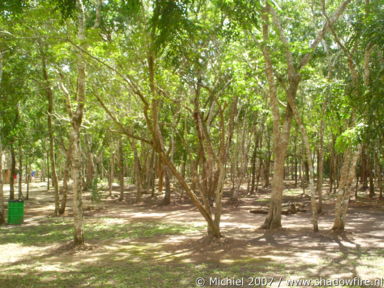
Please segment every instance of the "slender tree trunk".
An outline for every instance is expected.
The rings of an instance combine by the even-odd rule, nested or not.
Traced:
[[[78,122],[74,123],[73,132],[73,148],[72,177],[73,181],[72,185],[73,193],[73,202],[74,224],[75,233],[74,236],[74,241],[75,245],[80,245],[84,244],[83,225],[83,215],[82,192],[82,187],[81,166],[82,158],[81,160],[80,135],[80,126]]]
[[[168,170],[169,169],[165,169],[165,194],[162,203],[164,205],[169,205],[171,202],[171,191],[170,178],[170,174]]]
[[[251,185],[250,189],[249,194],[253,195],[255,193],[256,175],[257,150],[257,144],[255,140],[255,144],[254,149],[252,154],[251,163]],[[257,188],[256,189],[257,191]]]
[[[123,146],[121,138],[119,141],[119,175],[120,193],[119,200],[122,201],[124,200],[124,163]]]
[[[27,158],[25,161],[25,175],[26,191],[26,200],[30,199],[29,198],[30,176],[31,178],[30,174],[30,170],[28,160]]]
[[[72,116],[72,123],[73,155],[72,162],[73,164],[72,168],[73,188],[73,203],[74,225],[74,242],[75,246],[80,246],[84,244],[83,221],[82,187],[81,166],[82,161],[81,157],[80,136],[81,125],[82,121],[85,102],[86,66],[84,56],[82,51],[78,51],[77,54],[77,103],[78,103],[75,111]],[[78,40],[81,42],[84,50],[85,30],[85,14],[83,2],[82,0],[77,0],[77,5],[79,9],[78,22]]]
[[[4,195],[3,185],[4,181],[3,164],[3,151],[2,136],[0,133],[0,225],[5,224],[5,214]],[[0,83],[2,82],[3,68],[3,52],[0,52]]]
[[[330,171],[330,180],[329,178],[330,184],[329,192],[330,194],[333,192],[334,182],[336,177],[335,176],[335,166],[336,168],[335,159],[335,140],[334,136],[332,136],[332,140],[330,144],[330,151],[331,149],[330,158],[330,163],[329,161],[330,167],[329,165]]]
[[[22,182],[23,161],[23,156],[22,152],[21,145],[19,145],[19,152],[18,154],[19,158],[18,181],[18,199],[23,199],[22,186]]]
[[[47,192],[49,192],[50,188],[50,170],[49,151],[47,151],[46,163],[47,169],[46,168],[47,180]]]
[[[59,214],[62,215],[65,213],[67,202],[68,189],[69,191],[68,185],[68,181],[70,177],[72,162],[72,151],[73,139],[70,139],[68,147],[68,149],[66,152],[66,160],[64,169],[63,182],[63,189],[62,198],[60,202],[60,205]]]
[[[369,157],[369,198],[374,198],[375,194],[374,179],[374,159],[373,157]]]
[[[133,151],[134,155],[134,173],[136,189],[136,202],[139,202],[142,196],[143,184],[143,177],[142,168],[138,152],[136,146],[134,142],[130,141],[130,145]]]
[[[268,134],[266,141],[267,139],[267,151],[265,155],[263,166],[264,183],[264,187],[267,188],[270,186],[270,173],[271,159],[271,155],[270,138]]]
[[[269,17],[270,7],[267,1],[265,10],[262,15],[263,21],[262,27],[264,44],[262,48],[265,61],[265,71],[268,82],[269,90],[269,96],[272,109],[273,123],[273,148],[274,162],[272,182],[272,191],[269,212],[261,228],[268,229],[281,228],[281,213],[282,195],[284,187],[284,168],[285,156],[288,145],[290,125],[290,109],[287,109],[287,116],[284,120],[284,131],[280,131],[280,118],[279,105],[277,95],[277,89],[273,71],[272,60],[270,54],[270,49],[267,43],[269,42]]]
[[[10,184],[10,200],[14,200],[14,181],[16,173],[16,160],[14,146],[12,143],[10,147],[11,155],[11,167]]]
[[[159,195],[161,195],[163,191],[164,177],[164,170],[161,162],[159,160],[158,163],[158,191]]]
[[[54,110],[53,94],[50,83],[47,70],[45,52],[43,47],[41,47],[42,72],[45,83],[45,89],[48,102],[48,110],[47,121],[48,125],[49,147],[49,157],[51,170],[52,180],[52,184],[54,188],[54,192],[55,206],[54,215],[59,216],[59,188],[57,175],[56,170],[56,164],[54,150],[54,134],[52,124],[52,117]],[[49,184],[48,189],[49,191]]]
[[[294,142],[294,173],[295,187],[296,189],[298,182],[298,167],[297,150],[297,135],[295,135]]]
[[[87,191],[91,190],[92,189],[93,181],[95,177],[95,169],[94,156],[92,152],[90,151],[88,151],[87,155],[86,174],[86,180],[84,190]]]
[[[253,194],[257,191],[260,173],[260,165],[258,171],[256,171],[257,161],[257,151],[259,147],[259,145],[261,146],[261,144],[258,143],[261,142],[261,138],[261,131],[255,133],[254,145],[254,149],[252,155],[251,161],[252,165],[251,172],[251,188],[249,194]],[[259,159],[260,164],[261,163],[261,159]],[[257,182],[256,180],[257,177]],[[256,174],[257,172],[257,176]]]
[[[1,135],[0,138],[0,225],[5,224],[5,210],[4,199],[3,180],[3,157],[2,142]],[[1,61],[0,63],[1,65]]]
[[[318,157],[318,168],[317,187],[316,187],[318,198],[318,213],[322,213],[322,192],[323,182],[324,162],[324,142],[323,144],[324,138],[324,130],[325,122],[323,118],[321,119],[320,128],[319,144]],[[322,110],[324,114],[326,105],[325,104],[324,104]]]
[[[361,177],[362,189],[366,190],[368,187],[368,174],[369,176],[368,167],[368,160],[367,158],[365,145],[364,144],[362,149],[361,156],[361,160],[362,158],[361,165],[362,168],[361,173]]]
[[[108,181],[109,187],[109,196],[111,199],[112,195],[113,186],[114,174],[114,167],[115,165],[114,160],[115,156],[114,153],[112,153],[110,159],[109,177]]]
[[[256,181],[255,188],[255,192],[259,191],[258,190],[259,185],[260,181],[260,179],[263,167],[263,162],[261,158],[259,160],[259,164],[257,172]]]
[[[377,182],[379,190],[379,199],[383,199],[383,182],[382,175],[383,171],[382,166],[379,159],[380,152],[377,152],[376,157],[376,170],[378,174],[377,177]]]

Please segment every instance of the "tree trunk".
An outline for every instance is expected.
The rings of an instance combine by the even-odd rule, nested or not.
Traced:
[[[45,86],[46,94],[48,102],[48,110],[47,121],[48,125],[49,147],[49,155],[51,171],[52,179],[52,184],[54,188],[54,194],[55,206],[54,215],[57,216],[59,215],[59,188],[57,175],[56,170],[56,164],[54,150],[54,134],[52,124],[52,117],[54,110],[53,94],[50,83],[47,70],[45,52],[43,47],[41,47],[42,70],[43,78],[45,82]],[[49,186],[48,189],[49,191]]]
[[[249,194],[253,195],[257,189],[257,187],[255,187],[256,181],[256,170],[257,158],[258,140],[257,133],[255,134],[254,149],[252,154],[251,163],[251,185],[250,189]]]
[[[168,170],[169,169],[165,169],[165,194],[162,203],[164,205],[169,205],[171,202],[171,191],[170,178],[170,174]]]
[[[161,161],[158,161],[158,170],[157,168],[158,172],[158,191],[159,195],[162,195],[163,190],[164,178],[164,171]],[[153,194],[152,197],[154,196]]]
[[[2,142],[1,135],[0,137],[0,225],[5,224],[5,209],[4,200],[3,181],[3,165],[2,167],[3,161],[3,157]]]
[[[22,188],[22,177],[23,165],[23,156],[22,152],[21,145],[19,145],[19,161],[18,178],[18,199],[23,199]]]
[[[95,177],[95,169],[94,156],[92,152],[90,151],[88,151],[87,155],[86,174],[86,181],[84,189],[86,191],[88,191],[92,189],[93,181]]]
[[[294,173],[295,187],[296,189],[298,182],[298,167],[297,150],[297,135],[295,135],[294,142]]]
[[[318,168],[317,187],[316,187],[318,198],[318,213],[322,213],[322,192],[323,182],[324,162],[324,142],[323,144],[324,138],[324,130],[325,122],[323,118],[324,117],[321,118],[320,129],[319,141],[318,160]],[[325,112],[326,104],[323,104],[322,111],[323,115]]]
[[[10,184],[10,200],[14,200],[14,181],[16,173],[16,160],[14,148],[13,144],[12,143],[10,147],[11,153],[11,167]]]
[[[284,188],[284,166],[286,153],[288,145],[289,137],[289,133],[290,121],[290,117],[285,120],[285,130],[283,135],[280,135],[283,137],[274,137],[273,146],[274,144],[274,161],[272,182],[272,191],[269,212],[261,228],[268,229],[275,229],[281,227],[281,213],[282,195]]]
[[[379,159],[380,152],[377,152],[376,157],[376,170],[378,175],[377,178],[377,182],[379,190],[379,199],[383,199],[383,184],[382,175],[383,171],[382,166]]]
[[[46,163],[47,169],[46,168],[47,178],[47,192],[49,192],[50,188],[50,163],[49,159],[50,159],[49,155],[49,151],[47,151]]]
[[[115,164],[114,161],[115,155],[113,152],[110,157],[109,174],[108,182],[109,186],[109,196],[111,199],[112,195],[113,186],[114,176],[114,168]]]
[[[269,180],[270,175],[271,153],[270,148],[271,150],[270,143],[270,138],[268,134],[266,141],[267,139],[267,151],[264,160],[263,167],[264,183],[264,187],[267,188],[270,186],[270,178]]]
[[[4,184],[3,173],[3,151],[2,136],[0,133],[0,225],[5,224],[6,220],[5,219],[5,212],[4,197],[3,182]],[[3,68],[3,52],[0,52],[0,83],[2,82]],[[12,174],[11,177],[12,179]]]
[[[72,162],[72,149],[73,141],[74,140],[70,139],[68,147],[68,149],[66,152],[66,160],[64,169],[63,182],[62,198],[60,202],[60,205],[59,214],[62,215],[65,213],[67,203],[68,187],[68,182],[71,170]]]
[[[307,132],[301,118],[296,106],[295,101],[292,97],[288,97],[288,102],[295,118],[296,122],[300,128],[304,145],[307,165],[308,169],[308,185],[310,190],[311,198],[312,220],[313,228],[314,232],[318,232],[318,207],[316,203],[316,190],[314,184],[314,171],[312,163],[312,159],[310,145],[308,137]]]
[[[373,199],[375,195],[374,178],[374,159],[373,157],[369,157],[369,198]]]
[[[139,202],[142,196],[143,182],[142,168],[140,160],[138,151],[134,142],[131,141],[129,142],[134,154],[134,174],[136,190],[136,202]]]
[[[30,199],[29,198],[29,194],[30,180],[31,177],[30,174],[30,170],[29,166],[30,167],[28,162],[29,162],[27,158],[25,161],[25,175],[26,191],[26,200]]]
[[[120,192],[119,201],[123,201],[124,199],[124,163],[123,146],[121,138],[119,141],[119,178]]]
[[[85,72],[86,66],[84,56],[82,51],[78,51],[77,54],[77,107],[72,116],[72,121],[73,157],[72,175],[73,181],[73,203],[74,225],[74,242],[75,246],[80,246],[84,244],[83,223],[82,185],[81,168],[82,159],[81,158],[80,133],[83,116],[85,101],[85,92],[86,76]],[[83,47],[84,50],[85,30],[85,14],[83,2],[82,0],[77,0],[77,5],[79,9],[78,22],[78,39]]]
[[[287,105],[282,127],[280,123],[281,117],[279,110],[279,102],[277,94],[277,90],[269,47],[267,44],[269,41],[269,15],[271,8],[267,1],[265,10],[262,16],[263,20],[263,39],[265,43],[262,48],[265,61],[265,71],[268,82],[270,103],[272,107],[273,125],[273,153],[274,159],[272,183],[272,190],[270,206],[268,214],[262,226],[265,229],[273,229],[281,227],[281,213],[282,195],[284,188],[284,169],[285,159],[289,141],[292,112],[289,106]],[[292,80],[287,91],[287,96],[294,100],[299,81],[296,78],[294,83]]]
[[[82,187],[81,166],[82,158],[81,160],[80,139],[80,126],[78,122],[77,123],[73,123],[74,125],[72,133],[73,137],[73,147],[72,176],[73,182],[72,186],[73,192],[73,203],[74,225],[74,241],[75,245],[80,245],[84,244],[83,225],[83,216],[82,193]]]
[[[368,161],[365,149],[365,145],[364,144],[362,149],[361,156],[361,177],[362,189],[365,190],[368,188],[368,174],[369,176],[368,167]]]
[[[331,194],[333,191],[334,182],[335,178],[335,147],[335,140],[334,136],[332,136],[332,140],[330,144],[330,149],[331,149],[329,165],[330,173],[330,180],[329,178],[330,184],[329,193]]]
[[[345,225],[345,220],[349,202],[350,194],[352,190],[353,180],[355,178],[356,172],[355,172],[357,161],[361,151],[360,147],[354,151],[350,148],[344,153],[344,157],[343,164],[341,170],[341,175],[338,193],[336,201],[335,210],[335,218],[332,230],[339,232],[344,231]]]

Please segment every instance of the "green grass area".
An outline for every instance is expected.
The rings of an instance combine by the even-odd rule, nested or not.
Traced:
[[[261,256],[245,252],[237,254],[224,254],[226,245],[214,248],[207,246],[206,250],[213,249],[209,254],[222,253],[223,257],[204,259],[205,252],[185,245],[180,250],[167,249],[163,241],[157,241],[158,237],[165,237],[175,235],[186,235],[202,231],[203,227],[186,224],[174,224],[151,221],[124,222],[120,219],[104,217],[106,218],[87,219],[85,235],[89,243],[97,243],[94,249],[73,253],[69,251],[43,250],[51,244],[64,243],[72,239],[72,223],[70,219],[52,218],[35,226],[8,226],[0,228],[0,244],[17,243],[23,246],[39,248],[42,253],[32,254],[14,263],[0,264],[0,287],[35,288],[42,287],[78,287],[179,288],[199,287],[195,284],[197,278],[201,277],[208,281],[214,277],[244,279],[245,283],[243,287],[264,287],[248,285],[251,277],[265,277],[270,280],[273,276],[276,282],[280,277],[288,279],[294,276],[306,279],[314,279],[309,270],[315,271],[320,267],[339,267],[341,263],[347,271],[356,267],[365,267],[369,270],[384,272],[382,269],[373,265],[384,267],[383,261],[384,249],[361,250],[359,254],[351,251],[337,253],[331,258],[312,264],[302,262],[292,263],[277,260],[272,257]],[[97,242],[97,240],[112,240],[105,242]],[[205,287],[221,287],[213,285]],[[228,285],[226,287],[236,287]]]
[[[133,239],[158,236],[180,234],[190,232],[199,231],[199,228],[190,225],[168,224],[152,222],[138,222],[126,224],[105,223],[102,218],[100,222],[88,223],[85,226],[85,236],[87,240],[127,239]],[[69,219],[50,219],[49,223],[44,223],[34,226],[10,226],[0,227],[0,244],[16,243],[24,245],[30,245],[39,246],[59,242],[68,241],[72,239],[73,235],[73,226]]]
[[[206,280],[210,277],[247,277],[264,275],[270,271],[283,271],[285,266],[280,263],[275,263],[270,259],[260,259],[256,257],[247,257],[226,263],[219,261],[209,261],[203,264],[190,262],[196,252],[188,247],[186,252],[178,253],[170,251],[164,251],[163,243],[157,242],[156,237],[186,234],[200,231],[204,228],[191,225],[184,225],[153,222],[113,223],[114,218],[101,218],[88,223],[85,228],[85,234],[88,240],[124,239],[123,243],[111,241],[111,248],[115,245],[116,249],[98,249],[82,252],[84,256],[72,258],[71,254],[52,253],[48,250],[41,255],[33,255],[15,263],[0,265],[0,287],[123,287],[157,287],[161,288],[188,287],[196,287],[195,279],[203,276]],[[8,226],[0,228],[0,245],[14,243],[30,247],[35,246],[40,249],[55,243],[64,243],[72,238],[72,226],[69,219],[61,219],[53,218],[35,226]]]
[[[7,271],[7,273],[0,273],[0,287],[107,287],[136,288],[141,287],[152,288],[183,288],[198,287],[195,283],[197,278],[202,277],[206,279],[217,277],[223,278],[227,277],[244,278],[247,282],[249,277],[261,277],[267,274],[267,266],[264,270],[258,263],[257,267],[246,263],[239,264],[221,265],[216,263],[198,264],[166,264],[149,261],[141,261],[139,262],[126,260],[122,261],[110,261],[96,265],[80,265],[74,269],[63,272],[46,271],[42,272],[32,268],[28,274],[23,268],[15,268]],[[272,268],[269,264],[268,269]]]
[[[302,195],[303,191],[302,188],[296,188],[292,189],[285,189],[283,193],[284,196],[297,196]]]

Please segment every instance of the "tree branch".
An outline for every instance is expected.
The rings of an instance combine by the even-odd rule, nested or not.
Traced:
[[[337,9],[336,11],[329,20],[324,24],[322,29],[318,32],[316,37],[312,44],[310,46],[310,50],[312,51],[307,52],[302,58],[299,65],[298,70],[299,70],[309,63],[308,62],[311,60],[314,51],[324,37],[330,26],[334,24],[339,18],[342,14],[346,8],[347,6],[352,0],[345,0]]]

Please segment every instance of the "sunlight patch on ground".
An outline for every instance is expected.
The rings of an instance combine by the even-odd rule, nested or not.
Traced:
[[[127,222],[127,220],[126,219],[116,218],[101,218],[103,219],[99,219],[104,223],[102,224],[126,224]]]
[[[36,266],[34,270],[38,271],[39,272],[55,272],[66,271],[61,266],[63,265],[47,264],[42,263],[41,265]]]
[[[31,246],[26,246],[19,244],[9,243],[11,244],[8,244],[0,245],[1,256],[0,259],[0,264],[7,264],[19,261],[25,257],[33,256],[37,256],[42,253],[42,250],[39,248]]]

